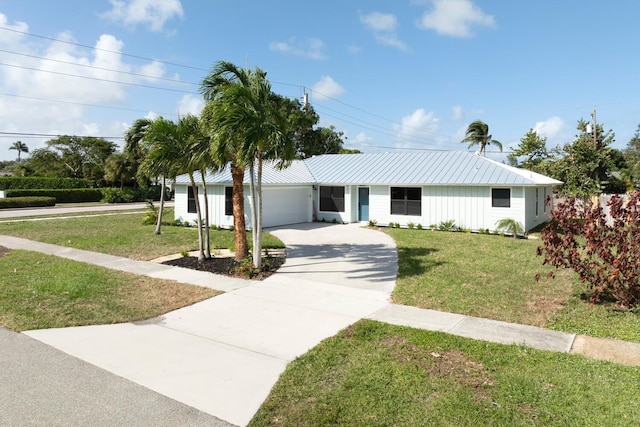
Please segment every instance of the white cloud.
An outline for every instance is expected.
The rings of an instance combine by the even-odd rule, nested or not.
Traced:
[[[120,73],[141,73],[160,78],[164,72],[159,64],[152,62],[136,66],[125,62],[121,52],[125,43],[111,35],[104,34],[96,42],[94,47],[110,51],[89,49],[58,41],[42,41],[38,43],[15,36],[10,42],[12,51],[20,52],[31,56],[21,56],[0,52],[0,62],[12,65],[0,67],[0,92],[11,96],[0,95],[0,120],[3,132],[86,135],[120,137],[123,133],[123,123],[109,124],[110,119],[106,119],[107,110],[97,110],[78,104],[103,105],[126,105],[130,86],[110,82],[105,80],[133,83],[139,83],[149,79],[129,74]],[[1,148],[20,138],[6,136],[0,138],[0,159],[13,158],[10,152]],[[43,146],[47,138],[26,138],[22,139],[32,151]],[[0,14],[0,25],[27,31],[27,25],[22,23],[9,24],[5,16]],[[72,34],[66,32],[54,36],[59,40],[75,42]],[[7,38],[2,38],[0,44],[7,43]]]
[[[397,138],[400,146],[405,148],[418,146],[427,144],[432,145],[438,129],[440,121],[433,112],[427,112],[421,108],[416,110],[412,113],[402,118],[401,123],[393,126],[397,133]]]
[[[204,107],[204,100],[200,97],[195,95],[189,94],[185,94],[178,102],[177,108],[179,116],[184,116],[190,114],[198,116],[201,112]]]
[[[463,118],[463,107],[458,105],[453,107],[452,108],[452,119],[455,120],[459,120]]]
[[[344,94],[345,90],[344,88],[329,76],[324,76],[311,88],[312,94],[315,100],[323,100],[329,98],[336,98]]]
[[[398,24],[396,16],[392,14],[387,14],[378,12],[374,12],[364,15],[359,12],[360,22],[368,29],[372,31],[376,40],[381,44],[393,47],[403,51],[407,51],[408,47],[403,41],[398,38],[396,31]]]
[[[433,7],[430,11],[425,12],[417,24],[419,28],[435,30],[439,34],[457,37],[473,37],[472,26],[482,26],[491,28],[495,26],[495,21],[493,16],[485,14],[483,11],[469,0],[433,0],[431,3]]]
[[[178,17],[182,17],[184,13],[180,0],[130,0],[129,2],[122,0],[110,0],[112,7],[110,10],[102,14],[103,17],[122,23],[126,26],[134,26],[139,24],[148,25],[150,30],[158,32],[163,30],[165,23],[169,20]]]
[[[555,116],[550,118],[545,121],[537,122],[536,123],[533,129],[538,135],[546,137],[552,140],[564,129],[565,125],[563,121],[560,117]]]
[[[325,46],[322,40],[315,38],[311,38],[303,42],[299,42],[294,36],[287,41],[281,41],[271,42],[269,45],[269,49],[276,52],[298,56],[307,57],[316,60],[323,60],[327,58],[326,54],[324,52]]]
[[[28,32],[29,29],[27,24],[23,22],[17,22],[13,25],[9,24],[7,16],[1,13],[0,14],[0,26],[14,31],[5,31],[0,39],[0,46],[7,47],[11,47],[20,42],[26,35],[20,33]]]

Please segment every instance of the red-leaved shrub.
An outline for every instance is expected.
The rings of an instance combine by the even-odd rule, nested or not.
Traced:
[[[557,205],[551,213],[552,221],[544,227],[541,233],[543,246],[538,247],[537,255],[544,256],[544,263],[559,268],[571,268],[578,274],[581,281],[591,291],[590,300],[596,302],[606,299],[613,299],[624,308],[632,308],[640,304],[640,192],[635,192],[624,198],[615,194],[608,203],[609,213],[608,220],[603,208],[578,199],[569,199]]]

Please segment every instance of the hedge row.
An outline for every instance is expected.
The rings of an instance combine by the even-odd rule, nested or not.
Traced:
[[[74,189],[14,189],[5,191],[7,198],[26,197],[34,196],[53,197],[57,203],[70,203],[93,202],[99,201],[103,198],[103,194],[100,189],[86,188],[76,188]]]
[[[38,207],[54,206],[57,200],[53,197],[16,197],[14,198],[0,198],[0,209],[13,208]]]
[[[92,180],[75,178],[58,178],[36,177],[11,177],[0,177],[0,190],[21,189],[61,189],[84,188],[89,188],[94,186]]]
[[[122,189],[118,188],[105,188],[101,189],[103,197],[102,196],[102,201],[109,203],[117,203],[140,202],[150,200],[158,201],[160,198],[160,186],[152,186],[154,187],[142,188],[126,188]]]

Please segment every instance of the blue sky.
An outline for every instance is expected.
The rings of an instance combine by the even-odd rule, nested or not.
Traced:
[[[547,138],[550,147],[573,140],[578,119],[591,119],[592,108],[597,107],[597,121],[616,133],[615,148],[624,148],[640,122],[640,95],[638,54],[640,2],[629,0],[612,2],[542,0],[534,2],[476,0],[306,1],[91,0],[0,0],[0,160],[14,159],[17,155],[7,147],[20,139],[32,150],[43,146],[47,138],[5,133],[90,135],[119,138],[135,119],[160,115],[176,119],[177,114],[198,113],[202,107],[197,85],[219,59],[266,70],[274,92],[294,98],[307,93],[324,126],[333,125],[347,136],[346,147],[369,152],[414,150],[467,150],[460,142],[469,123],[479,118],[489,124],[491,134],[509,150],[532,128]],[[487,156],[503,161],[505,154],[489,152]]]

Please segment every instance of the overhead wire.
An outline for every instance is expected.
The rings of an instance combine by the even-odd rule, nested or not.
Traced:
[[[0,30],[3,30],[56,42],[63,43],[88,49],[112,53],[127,57],[178,67],[206,72],[211,71],[204,68],[155,59],[148,57],[111,50],[41,35],[6,27],[0,25]],[[74,74],[4,63],[0,62],[1,65],[34,71],[50,73],[69,77],[73,77],[150,89],[190,94],[198,94],[198,92],[142,84]],[[0,49],[1,52],[77,66],[99,70],[119,73],[138,77],[180,84],[195,85],[198,83],[187,82],[175,79],[152,76],[136,73],[99,67],[92,65],[75,63],[61,60],[5,50]],[[326,113],[325,115],[385,136],[398,137],[397,131],[355,117],[320,104],[314,103],[316,107],[334,112],[342,116],[356,120],[362,123],[357,123]],[[309,87],[311,94],[315,93],[322,97],[347,107],[397,126],[402,126],[396,121],[340,100]],[[109,107],[55,100],[45,100],[51,102],[57,102],[103,108],[109,108],[140,112],[141,110],[130,109],[115,107]],[[450,138],[453,136],[430,132],[420,128],[405,125],[402,127],[430,136],[437,135]],[[301,88],[304,92],[308,87],[303,85],[276,81],[270,83]],[[424,141],[411,137],[403,136],[404,140],[410,139],[416,142],[424,143]],[[0,94],[1,95],[28,98],[20,95]],[[389,147],[378,146],[382,148],[391,148]],[[383,130],[373,129],[372,127],[378,128]]]

